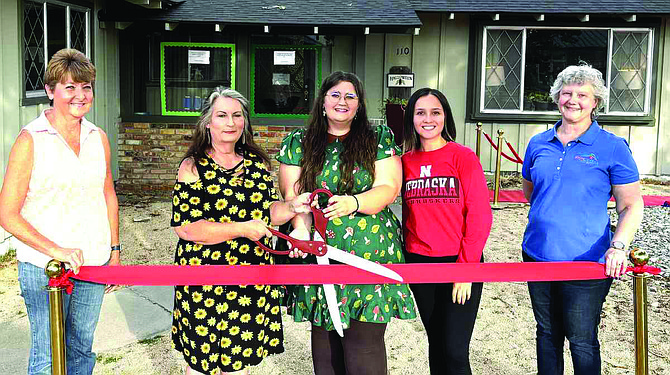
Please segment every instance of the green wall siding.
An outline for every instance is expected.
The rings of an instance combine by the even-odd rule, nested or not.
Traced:
[[[367,97],[367,102],[368,116],[374,118],[378,118],[382,116],[379,110],[384,94],[385,85],[384,84],[385,76],[383,71],[384,63],[384,34],[371,34],[366,37],[365,52],[366,59],[365,62],[365,77],[364,84]]]

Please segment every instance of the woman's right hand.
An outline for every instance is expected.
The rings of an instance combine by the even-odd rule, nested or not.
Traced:
[[[309,231],[305,229],[301,228],[295,228],[289,235],[289,236],[299,240],[307,240],[305,241],[311,240]],[[291,258],[297,258],[299,257],[304,259],[308,254],[303,252],[298,249],[292,249],[288,255]]]
[[[261,220],[251,220],[243,223],[243,236],[253,241],[260,241],[264,237],[272,237],[272,233],[268,229],[267,225]]]
[[[78,274],[80,268],[84,262],[83,250],[76,248],[62,248],[58,247],[53,249],[52,254],[54,259],[55,259],[68,264],[71,270],[76,274]]]

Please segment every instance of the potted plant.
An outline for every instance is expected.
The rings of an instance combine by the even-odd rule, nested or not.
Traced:
[[[526,100],[532,103],[534,110],[541,111],[547,111],[553,109],[551,105],[553,101],[549,93],[540,91],[532,91],[526,95]]]
[[[394,134],[395,140],[397,145],[402,145],[403,137],[403,126],[404,110],[407,104],[408,100],[403,98],[393,97],[382,99],[382,106],[380,109],[385,119],[388,126],[390,127]]]

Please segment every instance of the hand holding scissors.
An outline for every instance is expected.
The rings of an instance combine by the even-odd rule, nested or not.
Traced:
[[[314,219],[314,225],[316,230],[312,241],[295,239],[271,228],[268,229],[278,237],[286,240],[290,244],[290,248],[297,248],[305,253],[314,254],[319,265],[328,265],[330,259],[362,269],[366,271],[392,279],[399,282],[403,281],[402,277],[394,271],[383,266],[342,250],[326,244],[325,240],[325,236],[328,220],[325,216],[322,210],[312,205],[311,209]],[[330,316],[335,329],[342,338],[343,336],[343,329],[338,306],[335,289],[333,284],[323,284],[323,288]],[[333,195],[329,190],[323,189],[317,189],[311,194],[310,199],[313,202],[317,195],[321,193],[328,195],[329,197]],[[282,255],[286,255],[292,250],[278,251],[268,248],[258,241],[257,243],[260,247],[269,252]]]

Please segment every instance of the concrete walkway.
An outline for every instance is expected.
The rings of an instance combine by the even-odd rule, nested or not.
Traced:
[[[173,286],[131,286],[105,296],[103,303],[100,319],[96,331],[93,349],[95,353],[121,347],[139,340],[152,337],[169,329],[171,325],[171,315],[173,303]],[[25,374],[27,370],[30,345],[29,319],[25,316],[14,321],[0,323],[0,334],[3,349],[0,358],[0,374]]]

